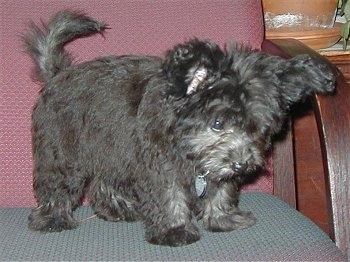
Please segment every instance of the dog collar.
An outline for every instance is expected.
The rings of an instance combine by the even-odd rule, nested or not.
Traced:
[[[199,198],[203,198],[205,195],[207,191],[207,182],[206,177],[209,173],[209,171],[205,171],[207,172],[200,174],[196,176],[195,181],[195,185],[196,193]]]

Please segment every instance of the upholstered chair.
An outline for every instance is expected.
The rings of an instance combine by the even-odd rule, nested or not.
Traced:
[[[349,176],[350,171],[349,104],[350,90],[341,74],[337,75],[338,91],[334,96],[318,96],[313,98],[321,139],[327,180],[332,232],[330,237],[295,208],[296,193],[294,179],[293,135],[290,131],[284,140],[276,143],[265,171],[255,183],[243,186],[240,204],[241,209],[252,211],[257,218],[257,224],[247,229],[222,233],[212,233],[201,229],[201,240],[190,245],[177,248],[151,245],[144,240],[144,229],[141,222],[130,223],[122,222],[114,223],[96,219],[85,219],[93,215],[86,199],[84,206],[75,210],[75,216],[82,221],[80,226],[74,230],[44,234],[30,231],[27,226],[27,217],[36,204],[32,189],[31,111],[40,91],[40,85],[30,80],[32,64],[29,56],[25,54],[20,35],[25,32],[31,22],[46,21],[59,10],[66,9],[80,10],[97,19],[106,22],[110,27],[104,35],[96,35],[69,43],[66,47],[74,55],[76,64],[99,56],[132,54],[143,55],[163,55],[166,50],[176,44],[192,38],[210,39],[224,46],[234,41],[242,42],[254,48],[287,58],[303,52],[314,52],[298,42],[292,41],[265,41],[262,6],[259,0],[234,1],[230,0],[199,0],[195,1],[179,0],[101,0],[50,0],[46,1],[32,0],[13,0],[1,2],[0,70],[1,74],[0,93],[0,260],[70,260],[74,261],[103,260],[140,260],[219,261],[223,260],[238,261],[271,261],[275,260],[304,261],[346,261],[349,254],[349,218]]]

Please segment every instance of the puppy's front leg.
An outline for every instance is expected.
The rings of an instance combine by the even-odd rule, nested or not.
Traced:
[[[237,206],[238,202],[238,193],[235,184],[230,182],[226,182],[218,185],[211,184],[211,188],[208,192],[208,197],[204,200],[205,202],[203,210],[200,216],[204,226],[207,230],[217,232],[229,231],[246,228],[254,225],[256,220],[250,212],[240,211]]]
[[[143,205],[140,210],[144,217],[146,228],[146,237],[147,241],[153,244],[174,246],[178,246],[190,244],[199,240],[200,236],[197,227],[191,222],[192,214],[187,203],[187,197],[181,188],[173,180],[172,184],[164,185],[160,188],[153,188],[151,194],[147,194],[147,201],[144,201]]]

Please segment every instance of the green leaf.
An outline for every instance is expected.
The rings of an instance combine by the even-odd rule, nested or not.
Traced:
[[[346,50],[347,48],[347,41],[344,37],[343,39],[343,50]]]
[[[344,1],[340,0],[338,2],[338,8],[341,8],[343,3],[343,2]]]
[[[347,21],[350,21],[350,1],[347,1],[347,2],[344,7],[344,14]]]
[[[350,28],[350,22],[347,22],[343,24],[341,28],[341,36],[345,39],[347,40],[349,38]]]

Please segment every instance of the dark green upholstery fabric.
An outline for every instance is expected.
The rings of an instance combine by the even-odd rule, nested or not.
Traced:
[[[133,261],[137,260],[148,261],[183,261],[187,260],[196,261],[284,261],[346,261],[345,257],[328,237],[312,222],[283,202],[273,196],[262,193],[248,193],[242,195],[240,206],[242,210],[251,210],[258,220],[256,225],[248,229],[225,233],[212,233],[201,229],[201,240],[191,245],[180,247],[165,247],[148,244],[144,239],[144,231],[142,223],[108,222],[98,219],[88,220],[75,230],[46,234],[29,231],[27,227],[27,217],[30,211],[28,208],[0,209],[0,260],[29,260],[40,261],[58,260],[83,261],[110,260],[118,261],[123,260]],[[76,212],[76,217],[83,218],[92,215],[92,210],[88,207],[81,207]]]

